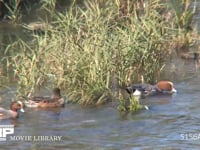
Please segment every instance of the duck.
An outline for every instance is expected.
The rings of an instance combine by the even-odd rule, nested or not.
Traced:
[[[50,97],[44,97],[40,96],[28,97],[26,101],[25,99],[25,103],[26,107],[32,107],[47,108],[62,107],[64,107],[65,103],[65,99],[61,96],[61,93],[59,88],[54,88],[52,91],[52,96]]]
[[[173,82],[169,81],[160,81],[154,85],[148,84],[146,83],[134,84],[130,86],[128,86],[125,88],[128,94],[131,95],[136,96],[140,96],[144,97],[156,95],[168,94],[172,94],[177,92],[177,91],[174,87],[174,86]]]
[[[6,109],[1,107],[0,110],[0,120],[3,119],[11,119],[18,118],[19,116],[19,115],[18,111],[20,110],[21,112],[25,112],[24,109],[24,105],[22,101],[15,101],[11,102],[10,106],[10,110]]]

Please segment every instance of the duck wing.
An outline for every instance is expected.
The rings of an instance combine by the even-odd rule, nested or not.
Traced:
[[[30,97],[27,99],[35,102],[47,101],[50,101],[52,99],[49,97]]]
[[[27,100],[24,101],[24,102],[27,107],[34,107],[32,108],[38,107],[39,103],[42,103],[51,101],[51,98],[49,97],[42,97],[36,96],[38,97],[28,97]]]

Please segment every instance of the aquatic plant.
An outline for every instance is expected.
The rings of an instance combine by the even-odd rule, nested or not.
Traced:
[[[148,107],[146,106],[144,106],[140,104],[139,99],[140,98],[130,97],[129,98],[125,100],[126,99],[120,99],[119,101],[118,110],[122,112],[135,112],[144,108],[144,107]]]
[[[186,31],[191,30],[191,27],[192,19],[195,13],[196,9],[196,5],[195,3],[192,10],[190,7],[193,1],[191,0],[178,0],[176,1],[170,0],[171,5],[175,13],[175,16],[176,22],[175,22],[178,27],[182,29],[185,29]]]
[[[4,6],[6,7],[8,11],[7,18],[9,19],[14,23],[18,23],[21,19],[22,15],[20,11],[19,4],[20,4],[20,0],[13,0],[15,1],[4,2]]]
[[[174,12],[174,21],[171,22],[176,26],[177,26],[178,32],[177,32],[178,34],[176,42],[176,44],[179,49],[181,48],[185,50],[186,49],[190,49],[188,48],[190,44],[191,43],[192,43],[194,37],[193,36],[194,33],[191,33],[193,29],[192,24],[193,16],[195,15],[196,9],[196,0],[195,2],[191,0],[178,0],[176,1],[170,0],[171,7]],[[193,3],[193,8],[191,8],[191,6]]]

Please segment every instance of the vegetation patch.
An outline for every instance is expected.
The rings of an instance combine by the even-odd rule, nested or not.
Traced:
[[[139,80],[142,75],[148,83],[156,80],[162,70],[162,65],[163,60],[171,52],[171,44],[178,34],[184,27],[187,28],[186,21],[181,21],[179,17],[176,20],[172,17],[166,18],[168,13],[172,11],[167,2],[161,0],[139,1],[119,0],[101,1],[85,1],[78,5],[75,1],[63,12],[55,11],[55,5],[48,2],[48,5],[43,5],[50,15],[52,20],[50,24],[51,28],[43,28],[43,33],[38,35],[33,32],[33,40],[26,42],[20,39],[7,47],[7,51],[12,55],[8,57],[12,61],[12,65],[18,84],[18,91],[19,95],[27,96],[31,92],[38,86],[56,86],[61,87],[64,92],[68,96],[70,101],[86,105],[97,105],[105,103],[112,100],[120,100],[118,92],[119,87],[128,85]],[[130,99],[129,109],[135,111],[142,108],[138,100]],[[181,26],[175,26],[178,22]],[[120,105],[123,106],[123,102],[120,101]]]

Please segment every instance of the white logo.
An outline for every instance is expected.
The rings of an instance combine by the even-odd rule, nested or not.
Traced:
[[[6,141],[7,140],[6,136],[7,138],[7,135],[12,134],[14,134],[14,125],[0,125],[0,141]]]

